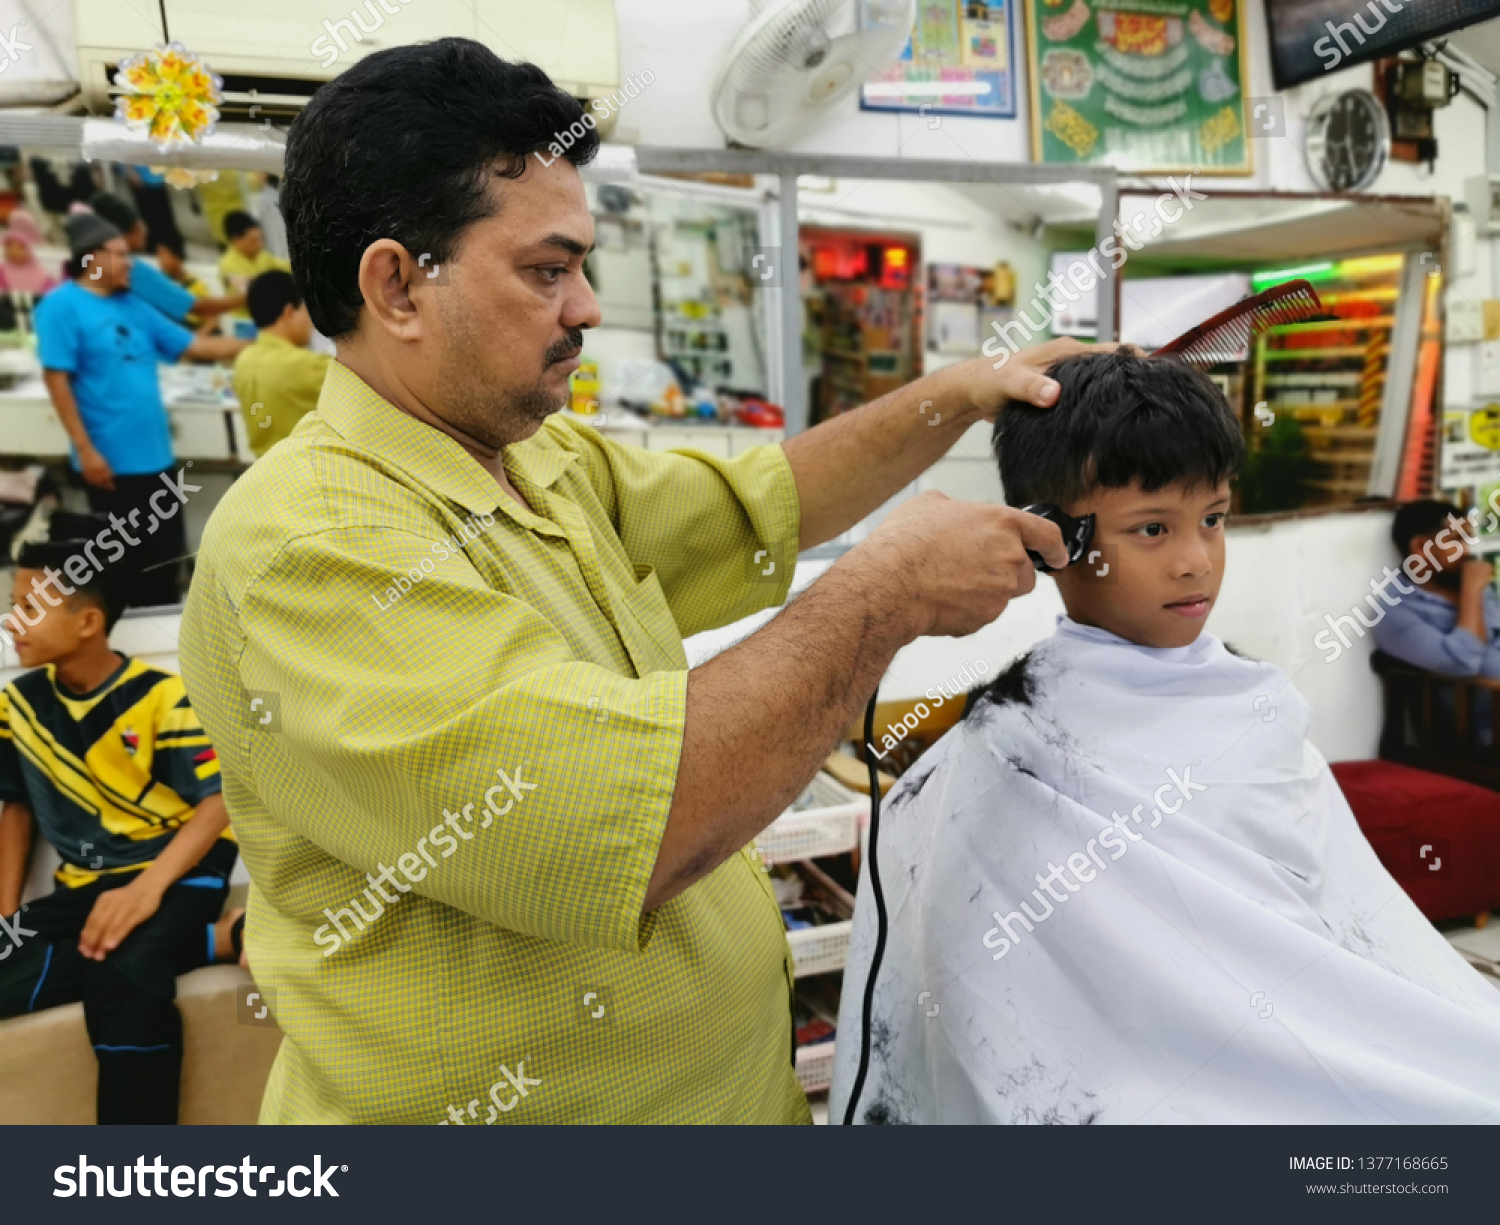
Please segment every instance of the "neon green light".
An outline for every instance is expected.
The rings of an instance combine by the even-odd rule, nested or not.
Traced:
[[[1335,272],[1336,266],[1333,262],[1323,262],[1284,269],[1251,274],[1252,284],[1264,282],[1278,282],[1299,278],[1311,280],[1316,279],[1325,279]]]

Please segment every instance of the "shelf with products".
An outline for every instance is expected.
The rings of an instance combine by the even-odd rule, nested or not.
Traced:
[[[1247,433],[1252,453],[1259,453],[1273,437],[1287,464],[1300,465],[1300,480],[1314,506],[1346,500],[1367,493],[1385,395],[1391,335],[1396,323],[1403,259],[1388,256],[1345,261],[1331,265],[1316,287],[1325,312],[1335,318],[1273,326],[1256,338],[1248,367],[1249,393],[1245,399]]]
[[[825,419],[858,406],[914,379],[921,371],[921,356],[917,338],[921,307],[916,284],[920,261],[920,243],[914,236],[803,227],[798,244],[812,283],[805,290],[804,343],[809,357],[816,350],[818,384],[815,419]]]

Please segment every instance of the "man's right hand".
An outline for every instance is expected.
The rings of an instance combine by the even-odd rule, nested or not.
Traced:
[[[930,490],[898,506],[866,541],[849,555],[877,568],[871,590],[880,597],[910,602],[917,635],[966,636],[999,618],[1010,600],[1034,589],[1037,574],[1026,549],[1038,551],[1050,567],[1061,568],[1068,560],[1059,528],[1048,520],[1016,509],[953,499]]]
[[[111,466],[92,445],[79,448],[79,461],[82,474],[85,482],[98,488],[110,490],[114,489],[113,473]]]
[[[1462,589],[1468,590],[1487,586],[1493,581],[1494,569],[1490,563],[1473,557],[1464,560],[1460,573]]]

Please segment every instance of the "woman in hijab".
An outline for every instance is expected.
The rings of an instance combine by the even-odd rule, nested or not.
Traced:
[[[39,297],[58,284],[57,278],[47,271],[36,258],[33,249],[33,239],[16,228],[10,228],[0,235],[4,250],[4,257],[0,264],[0,292],[24,291]]]

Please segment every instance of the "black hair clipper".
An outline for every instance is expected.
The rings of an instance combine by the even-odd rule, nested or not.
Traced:
[[[1094,515],[1090,514],[1075,518],[1062,511],[1058,506],[1048,503],[1037,503],[1024,507],[1023,512],[1037,515],[1056,524],[1062,533],[1063,542],[1068,551],[1068,564],[1073,564],[1084,556],[1093,538],[1096,520]],[[1043,572],[1052,572],[1040,554],[1028,548],[1027,552],[1037,570]]]

